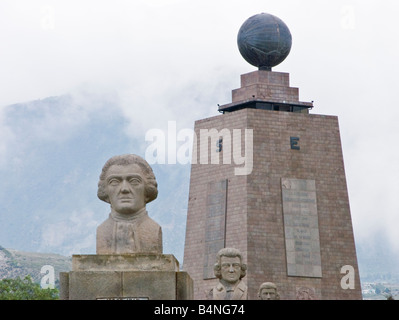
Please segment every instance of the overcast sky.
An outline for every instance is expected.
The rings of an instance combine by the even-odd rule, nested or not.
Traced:
[[[339,118],[354,229],[357,241],[366,241],[374,234],[386,234],[390,247],[399,254],[399,185],[399,108],[398,104],[399,46],[398,36],[399,24],[399,2],[395,0],[247,0],[243,1],[227,0],[86,0],[82,1],[70,0],[0,0],[0,166],[8,166],[10,151],[19,146],[13,143],[13,131],[4,120],[3,111],[7,105],[71,93],[85,92],[91,101],[87,108],[93,108],[93,101],[102,96],[115,97],[128,125],[125,133],[144,140],[145,132],[152,128],[166,128],[168,120],[176,121],[178,128],[192,128],[195,120],[218,114],[217,105],[231,102],[231,90],[239,87],[240,74],[256,70],[240,56],[236,42],[237,32],[244,21],[254,14],[265,12],[276,15],[288,25],[294,38],[290,57],[272,70],[290,73],[291,86],[298,87],[301,101],[315,101],[312,113],[334,115]],[[71,121],[79,121],[79,113],[67,114]]]

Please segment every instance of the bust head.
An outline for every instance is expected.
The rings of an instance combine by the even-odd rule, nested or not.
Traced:
[[[281,298],[280,297],[277,291],[277,287],[274,283],[270,282],[264,282],[266,283],[262,283],[259,289],[259,293],[258,294],[261,300],[278,300]]]
[[[158,193],[156,180],[152,170],[148,163],[142,158],[133,154],[128,154],[111,157],[105,164],[102,170],[98,184],[98,190],[97,194],[100,199],[111,204],[111,208],[117,212],[123,214],[133,214],[146,206],[146,204],[156,199]]]
[[[218,252],[217,257],[217,261],[214,267],[214,273],[216,277],[229,283],[235,283],[245,276],[247,268],[246,264],[242,263],[242,256],[240,251],[234,248],[223,248]]]

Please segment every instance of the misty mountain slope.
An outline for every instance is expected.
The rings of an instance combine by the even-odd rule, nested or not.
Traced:
[[[3,246],[31,252],[51,252],[67,255],[83,253],[95,253],[95,235],[97,226],[108,217],[110,205],[97,199],[97,183],[103,164],[111,157],[118,154],[135,153],[143,156],[147,144],[143,136],[132,137],[127,134],[126,122],[118,106],[118,100],[114,96],[97,98],[94,104],[89,98],[67,95],[8,106],[3,112],[3,119],[7,124],[12,147],[7,150],[9,162],[0,164],[0,173],[3,179],[0,185],[0,242]],[[180,260],[182,259],[185,231],[186,207],[188,196],[189,165],[152,165],[159,184],[159,198],[148,205],[149,214],[162,225],[164,237],[164,251],[173,254]]]
[[[55,280],[56,282],[59,278],[59,272],[71,271],[71,257],[66,257],[61,255],[45,253],[23,252],[11,249],[6,249],[0,246],[0,279],[9,278],[16,278],[18,277],[23,278],[29,274],[35,282],[39,282],[43,276],[47,274],[47,271],[41,272],[43,266],[49,266],[53,267]]]

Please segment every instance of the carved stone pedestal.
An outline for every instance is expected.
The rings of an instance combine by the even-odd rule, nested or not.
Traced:
[[[97,300],[101,299],[110,300],[188,300],[193,299],[193,282],[190,276],[185,272],[179,272],[179,263],[173,255],[154,254],[136,253],[138,254],[88,255],[73,255],[72,260],[72,272],[60,272],[60,299],[65,300]]]

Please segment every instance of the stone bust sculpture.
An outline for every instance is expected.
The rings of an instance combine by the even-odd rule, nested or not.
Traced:
[[[156,222],[149,217],[146,208],[146,204],[156,199],[158,192],[156,179],[150,166],[144,159],[136,155],[130,154],[126,155],[114,156],[106,162],[102,170],[98,184],[98,198],[110,204],[111,210],[110,217],[97,228],[97,246],[96,250],[97,254],[125,254],[142,252],[151,253],[162,253],[162,229]]]
[[[222,248],[217,255],[217,261],[214,267],[214,272],[216,277],[219,278],[219,282],[215,287],[211,289],[208,295],[208,299],[213,300],[248,300],[248,292],[247,287],[241,279],[246,275],[247,266],[242,261],[242,256],[239,250],[232,248]]]
[[[266,282],[262,283],[259,289],[259,293],[258,294],[260,299],[263,300],[280,300],[280,297],[278,292],[277,291],[277,287],[274,283],[270,282]]]

